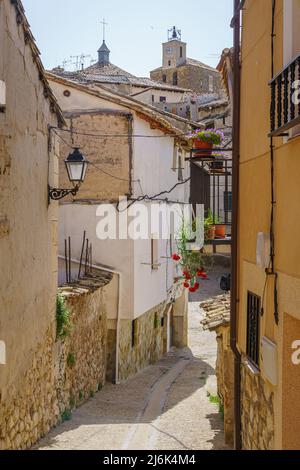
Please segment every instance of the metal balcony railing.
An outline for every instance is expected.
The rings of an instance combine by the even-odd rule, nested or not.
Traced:
[[[271,108],[270,112],[271,126],[270,136],[277,136],[284,135],[292,128],[300,124],[300,54],[294,59],[270,81],[271,93]]]

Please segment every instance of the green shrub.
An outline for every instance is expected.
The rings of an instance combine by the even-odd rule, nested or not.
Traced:
[[[72,418],[72,414],[71,410],[67,409],[61,414],[61,419],[62,423],[66,421],[70,421]]]
[[[73,353],[69,353],[67,359],[67,365],[72,368],[76,363],[76,357]]]
[[[59,339],[63,340],[70,334],[71,328],[71,322],[70,315],[71,317],[70,311],[66,305],[65,299],[61,293],[57,293],[56,308],[56,325],[57,323],[56,338]]]

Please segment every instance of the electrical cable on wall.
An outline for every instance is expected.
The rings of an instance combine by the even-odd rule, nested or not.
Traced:
[[[279,322],[278,297],[278,274],[275,269],[275,232],[274,221],[276,201],[275,198],[274,175],[274,162],[275,158],[274,151],[274,145],[273,136],[270,136],[270,146],[271,166],[270,170],[271,186],[271,206],[270,229],[270,262],[269,266],[266,270],[266,283],[264,288],[263,301],[265,296],[266,287],[268,276],[274,276],[274,315],[275,321],[278,326]],[[276,4],[276,0],[272,0],[272,20],[271,43],[271,74],[273,79],[275,72],[274,62],[275,50],[275,22]],[[262,315],[264,312],[264,308],[262,304]]]

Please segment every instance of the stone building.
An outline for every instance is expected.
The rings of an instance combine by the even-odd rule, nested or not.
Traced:
[[[57,285],[57,231],[58,209],[56,204],[48,205],[48,184],[56,185],[58,181],[58,145],[54,136],[50,139],[48,125],[59,127],[64,123],[62,113],[48,84],[35,42],[31,32],[20,1],[1,0],[0,6],[0,158],[0,257],[3,268],[0,273],[0,339],[5,346],[6,363],[0,366],[0,449],[27,447],[56,422],[56,401],[51,391],[54,380],[51,366],[53,362],[53,346],[55,338],[55,312]]]
[[[231,343],[235,356],[235,440],[237,448],[260,450],[298,450],[300,446],[300,371],[299,366],[300,310],[300,250],[297,236],[299,221],[295,215],[299,210],[299,178],[300,166],[299,157],[300,143],[299,132],[300,112],[295,95],[297,87],[296,79],[300,71],[300,0],[255,1],[247,0],[235,3],[234,19],[236,56],[228,49],[223,52],[221,67],[225,83],[233,96],[234,130],[234,178],[236,182],[233,198],[237,227],[235,236],[232,287]],[[232,83],[237,84],[232,91]]]
[[[216,332],[217,344],[218,344],[216,370],[218,393],[224,412],[224,424],[225,440],[226,444],[232,447],[234,442],[233,433],[234,418],[233,407],[234,387],[233,389],[234,379],[234,358],[230,343],[230,294],[225,294],[203,302],[199,305],[205,311],[205,317],[201,322],[204,331],[208,330]]]
[[[187,299],[180,278],[180,274],[170,258],[175,247],[174,232],[166,238],[157,232],[148,233],[139,239],[130,238],[125,225],[125,235],[114,234],[101,238],[98,231],[102,212],[111,209],[117,218],[117,226],[121,225],[119,198],[127,197],[130,204],[136,199],[140,200],[139,210],[148,210],[154,204],[158,210],[164,210],[167,199],[150,201],[144,195],[152,197],[177,185],[167,198],[183,205],[189,203],[189,166],[185,161],[185,152],[189,150],[189,144],[184,136],[191,128],[191,123],[185,119],[159,111],[134,99],[104,88],[97,87],[49,73],[48,78],[73,134],[73,139],[91,163],[86,179],[77,196],[64,200],[60,206],[60,255],[64,255],[64,241],[69,235],[72,239],[74,263],[79,262],[82,248],[82,235],[85,230],[93,247],[93,265],[118,274],[119,282],[119,304],[116,310],[112,309],[108,316],[109,351],[111,378],[117,383],[129,377],[155,361],[173,346],[185,346],[187,342]],[[63,132],[64,143],[72,144],[72,134]],[[60,184],[63,188],[66,183],[62,170]],[[136,207],[133,203],[129,217],[133,216]],[[69,149],[62,142],[62,148],[66,153]],[[63,170],[63,160],[59,163]]]
[[[216,93],[221,96],[223,92],[220,73],[215,69],[197,60],[193,59],[187,57],[187,44],[181,40],[181,32],[175,26],[169,32],[169,40],[162,45],[163,51],[162,66],[150,72],[151,79],[163,84],[176,86],[190,89],[197,94],[212,93]]]
[[[130,96],[151,106],[159,106],[165,109],[166,103],[184,103],[187,95],[191,93],[191,90],[170,84],[159,82],[146,77],[138,77],[130,73],[111,63],[110,58],[110,51],[104,40],[98,51],[98,59],[96,63],[82,70],[74,72],[69,72],[60,67],[53,69],[52,72],[62,77],[70,80],[74,80],[83,84],[92,84],[96,87],[98,83],[102,87]]]

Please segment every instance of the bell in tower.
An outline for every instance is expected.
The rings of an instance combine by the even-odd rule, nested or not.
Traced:
[[[175,26],[168,30],[168,42],[163,44],[163,69],[175,68],[186,63],[186,43],[182,42],[182,38],[181,31]]]

